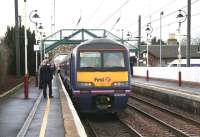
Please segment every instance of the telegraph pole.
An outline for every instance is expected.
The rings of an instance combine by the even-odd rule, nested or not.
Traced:
[[[139,15],[138,24],[138,63],[140,67],[140,55],[141,41],[141,15]]]
[[[163,11],[161,12],[160,13],[160,67],[162,67],[162,17],[164,13]]]
[[[20,75],[20,54],[19,39],[19,25],[18,20],[19,22],[18,13],[18,0],[15,0],[15,42],[16,46],[15,44],[16,48],[16,76],[19,77],[20,77],[21,73]]]
[[[186,49],[187,53],[186,51],[187,64],[187,67],[190,67],[190,54],[191,40],[191,0],[188,0],[188,6],[187,4],[188,9],[187,18],[187,45]]]
[[[54,7],[54,15],[53,20],[54,18],[53,22],[54,26],[53,31],[54,34],[55,32],[55,0],[54,1],[54,5],[53,3]]]

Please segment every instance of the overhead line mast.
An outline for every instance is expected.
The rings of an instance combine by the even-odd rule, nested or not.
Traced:
[[[52,9],[51,20],[51,33],[52,35],[55,31],[55,0],[53,0],[53,4],[52,7],[53,11]]]

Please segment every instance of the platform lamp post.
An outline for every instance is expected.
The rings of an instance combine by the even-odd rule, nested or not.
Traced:
[[[160,67],[162,67],[162,17],[164,13],[163,11],[161,12],[160,13]]]
[[[147,68],[146,75],[146,79],[148,82],[149,78],[149,73],[148,69],[149,65],[149,47],[151,38],[151,34],[153,31],[153,27],[152,29],[151,23],[148,23],[146,29],[145,30],[147,35],[146,36],[147,45],[146,50],[146,64]]]
[[[37,10],[32,10],[34,11],[31,11],[29,15],[29,19],[31,22],[35,24],[35,29],[36,43],[34,44],[37,44],[37,32],[38,32],[37,28],[38,22],[33,20],[32,18],[39,19],[40,18],[38,14],[37,15]],[[37,88],[38,84],[38,50],[37,47],[35,50],[36,54],[36,61],[35,76],[35,85]]]
[[[41,22],[40,24],[39,22],[39,28],[38,26],[40,37],[40,62],[41,64],[43,59],[42,52],[42,30],[44,29]]]
[[[27,38],[26,23],[26,0],[24,0],[24,37],[25,41],[24,39],[25,43],[25,68],[24,83],[24,98],[27,99],[28,99],[28,87],[29,89],[28,84],[28,76],[29,78],[28,73],[27,58],[27,50],[28,42]]]
[[[45,49],[43,50],[44,58],[47,57],[45,55],[46,53],[45,44],[43,48]],[[42,39],[46,37],[46,35],[44,31],[42,34]],[[42,43],[41,42],[41,44],[42,44]]]
[[[182,23],[185,21],[186,21],[186,12],[180,9],[181,10],[178,10],[179,13],[178,14],[176,18],[177,18],[178,22],[178,30],[177,28],[178,32],[179,39],[178,44],[179,44],[178,47],[178,56],[179,64],[178,64],[180,68],[181,66],[181,47],[180,38],[181,24]]]
[[[178,38],[179,36],[178,40],[179,38],[178,43],[178,58],[179,64],[178,62],[179,71],[178,76],[179,86],[181,86],[181,69],[180,71],[181,63],[181,44],[180,37],[181,23],[184,23],[182,22],[186,21],[187,16],[186,12],[180,9],[179,11],[178,9],[178,14],[176,18],[177,18],[178,22]]]

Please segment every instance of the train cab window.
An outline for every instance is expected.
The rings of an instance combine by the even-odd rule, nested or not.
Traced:
[[[101,53],[99,52],[80,52],[80,67],[83,68],[89,68],[87,67],[91,68],[89,67],[94,68],[101,67]]]
[[[104,53],[103,54],[103,66],[106,67],[110,67],[108,68],[113,67],[125,67],[124,55],[123,52],[108,52],[108,53],[106,52]]]

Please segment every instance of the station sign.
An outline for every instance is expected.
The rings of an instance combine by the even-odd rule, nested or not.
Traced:
[[[39,51],[39,45],[34,45],[34,51]]]

